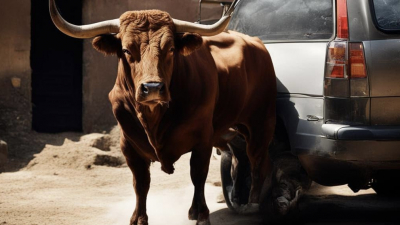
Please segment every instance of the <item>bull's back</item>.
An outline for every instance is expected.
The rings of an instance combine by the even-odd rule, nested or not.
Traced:
[[[262,42],[257,38],[253,37],[233,31],[228,31],[212,37],[204,38],[206,44],[209,48],[213,57],[218,71],[219,87],[219,94],[215,114],[214,114],[216,126],[222,126],[231,121],[242,122],[243,118],[251,115],[253,111],[257,110],[272,101],[275,101],[276,93],[276,80],[272,62],[269,54]]]

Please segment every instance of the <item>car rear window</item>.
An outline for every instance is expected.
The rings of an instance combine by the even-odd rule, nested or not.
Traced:
[[[373,0],[373,2],[375,13],[376,20],[379,27],[380,28],[384,30],[400,30],[400,1],[398,0]]]
[[[291,40],[303,40],[330,39],[333,35],[333,4],[332,0],[246,0],[241,0],[238,7],[234,13],[228,28],[234,30],[253,36],[257,36],[264,41],[275,40],[280,40],[284,41]]]

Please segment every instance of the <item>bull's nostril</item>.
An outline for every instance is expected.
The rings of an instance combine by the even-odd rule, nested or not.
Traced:
[[[142,84],[141,87],[141,89],[142,93],[147,94],[149,93],[149,91],[148,87]]]
[[[143,83],[141,86],[141,91],[143,95],[149,95],[153,93],[154,94],[160,94],[165,91],[164,84],[165,83],[154,82],[150,82],[148,83]]]

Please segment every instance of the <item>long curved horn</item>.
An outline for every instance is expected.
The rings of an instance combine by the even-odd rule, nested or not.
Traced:
[[[231,15],[228,16],[223,16],[219,21],[212,25],[206,25],[193,23],[176,19],[173,19],[174,25],[175,23],[176,33],[183,33],[188,32],[193,33],[197,33],[203,36],[211,36],[216,35],[224,31],[229,23]]]
[[[219,21],[212,25],[205,25],[193,23],[176,19],[173,19],[177,33],[183,33],[188,32],[193,33],[197,33],[203,36],[211,36],[216,35],[224,31],[228,25],[230,21],[232,13],[234,12],[234,10],[240,1],[241,0],[234,0],[229,9],[225,15],[223,15]]]
[[[49,0],[49,9],[52,20],[55,25],[60,31],[69,36],[76,38],[86,39],[87,38],[91,38],[102,34],[119,33],[120,23],[119,19],[109,20],[92,24],[79,26],[71,24],[63,19],[58,11],[54,0]]]

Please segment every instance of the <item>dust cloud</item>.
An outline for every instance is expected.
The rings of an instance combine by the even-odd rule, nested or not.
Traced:
[[[194,188],[191,185],[183,188],[169,189],[153,193],[150,189],[147,202],[147,211],[149,219],[149,224],[156,225],[165,225],[167,220],[169,223],[179,225],[195,225],[197,221],[190,221],[187,217],[188,211],[191,205]],[[135,207],[135,196],[134,195],[127,197],[127,199],[110,206],[109,210],[106,216],[111,223],[117,225],[126,225]],[[224,205],[216,203],[216,195],[212,194],[207,200],[210,209],[224,208]],[[207,185],[206,190],[215,189],[221,189],[218,187],[214,187],[210,185]]]

